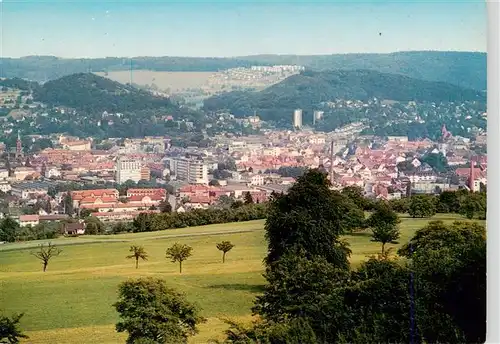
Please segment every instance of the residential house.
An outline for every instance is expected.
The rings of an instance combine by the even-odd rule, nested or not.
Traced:
[[[39,224],[39,215],[20,215],[18,221],[19,225],[22,227],[30,225],[31,226],[35,226]]]
[[[67,223],[63,225],[62,231],[64,235],[83,235],[85,232],[85,227],[84,223],[77,222],[75,223]]]

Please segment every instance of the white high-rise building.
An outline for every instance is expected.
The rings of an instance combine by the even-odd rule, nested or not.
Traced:
[[[293,118],[293,124],[294,128],[302,128],[302,111],[301,109],[297,109],[294,111]]]
[[[316,121],[321,119],[324,113],[324,111],[321,111],[317,110],[313,112],[313,126],[316,122]]]
[[[140,161],[123,157],[121,157],[117,160],[116,169],[116,183],[121,184],[128,180],[133,180],[131,181],[138,182],[141,178],[141,170],[142,164]]]
[[[175,174],[177,179],[186,181],[190,184],[208,184],[208,166],[201,160],[185,158],[175,158],[171,160],[171,164],[170,168]]]

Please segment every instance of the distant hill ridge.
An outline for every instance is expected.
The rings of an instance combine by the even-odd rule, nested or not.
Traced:
[[[20,58],[0,58],[0,77],[16,77],[38,81],[50,80],[74,73],[116,71],[133,69],[140,70],[167,71],[216,71],[238,67],[248,67],[252,65],[298,64],[317,71],[341,69],[355,70],[360,69],[368,69],[388,73],[399,74],[419,79],[431,81],[439,81],[453,84],[462,87],[485,91],[487,75],[486,66],[487,53],[475,52],[424,51],[413,51],[411,52],[398,52],[386,54],[344,54],[322,55],[260,55],[229,58],[169,57],[145,57],[123,58],[119,57],[88,59],[66,59],[49,56],[32,56]]]
[[[436,102],[449,101],[455,101],[459,102],[469,100],[486,101],[484,92],[459,87],[448,83],[421,80],[395,74],[381,73],[376,71],[363,69],[364,70],[340,70],[319,72],[307,71],[291,76],[279,83],[259,92],[231,92],[212,97],[205,100],[204,105],[205,110],[212,111],[226,109],[239,116],[247,115],[257,111],[265,120],[279,120],[290,115],[294,108],[311,109],[320,103],[336,99],[350,99],[365,100],[372,98],[400,101],[432,101]]]

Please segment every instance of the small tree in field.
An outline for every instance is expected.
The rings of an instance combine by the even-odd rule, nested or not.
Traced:
[[[19,328],[19,324],[20,320],[24,314],[16,314],[10,318],[6,316],[0,315],[0,343],[12,343],[10,344],[20,343],[21,338],[27,339],[29,337],[23,333]]]
[[[379,242],[382,244],[381,250],[381,254],[384,255],[385,251],[385,246],[387,243],[396,244],[398,243],[397,240],[400,236],[400,232],[397,225],[387,223],[385,224],[382,223],[372,228],[372,241]]]
[[[172,262],[179,262],[179,272],[182,273],[182,262],[184,261],[192,255],[192,247],[188,246],[189,245],[175,243],[175,244],[166,250],[166,258],[171,259]]]
[[[229,241],[222,241],[216,245],[217,249],[223,252],[222,259],[223,264],[225,261],[225,257],[226,253],[230,251],[235,245],[233,244]]]
[[[130,259],[135,258],[136,262],[136,270],[138,267],[138,263],[139,259],[141,259],[147,262],[148,256],[146,252],[142,246],[140,246],[132,245],[128,251],[132,253],[126,257],[126,258]]]
[[[62,250],[53,245],[49,242],[46,248],[43,243],[40,246],[39,251],[30,253],[38,259],[42,261],[43,269],[44,273],[45,272],[48,264],[52,257],[55,257],[59,255],[62,251]]]

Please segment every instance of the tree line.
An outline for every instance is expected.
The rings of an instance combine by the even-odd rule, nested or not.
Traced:
[[[138,215],[134,220],[132,224],[132,232],[145,232],[187,227],[234,222],[241,222],[262,219],[266,218],[267,208],[266,204],[263,203],[259,204],[244,204],[236,208],[222,209],[211,208],[207,209],[197,209],[185,212],[151,214],[143,213]]]

